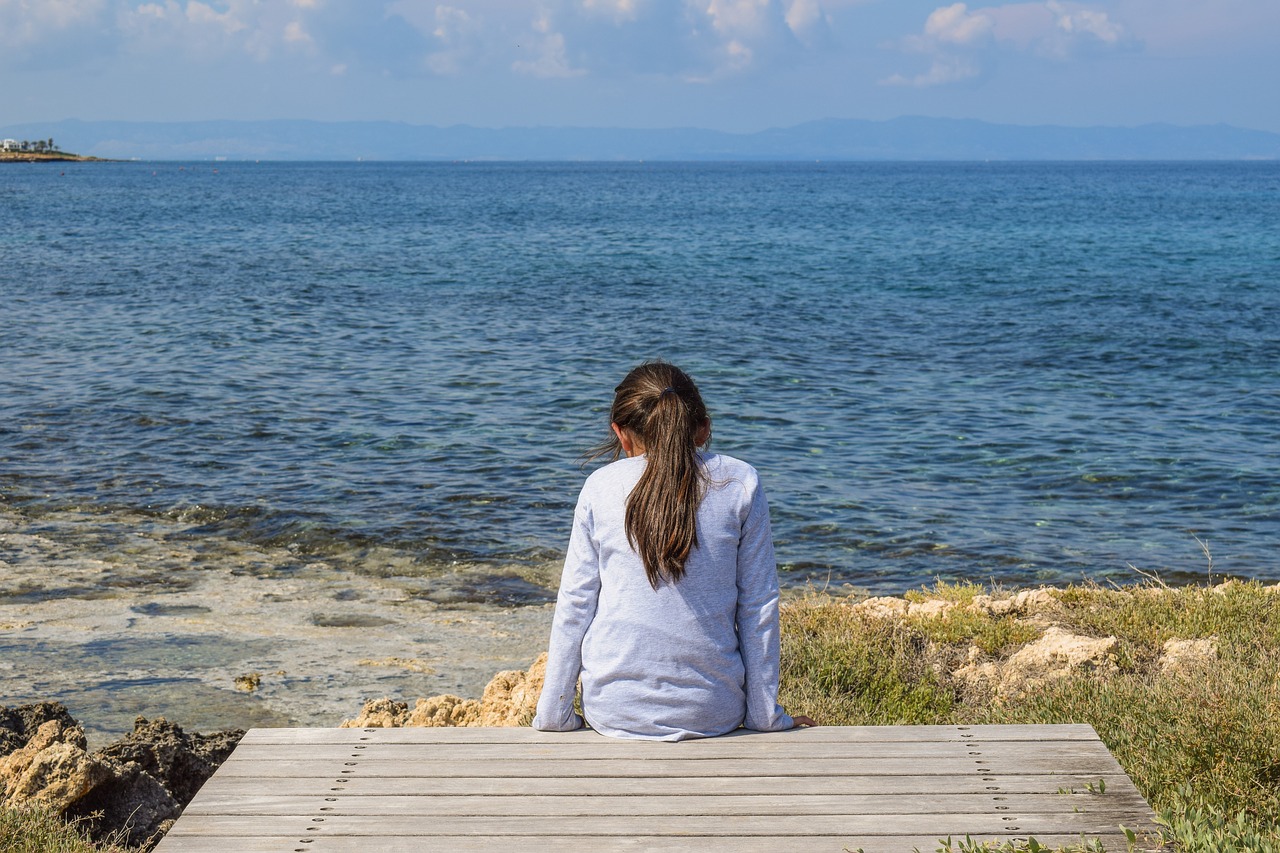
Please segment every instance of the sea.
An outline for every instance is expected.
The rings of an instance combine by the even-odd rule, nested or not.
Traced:
[[[443,600],[513,606],[551,601],[584,468],[580,455],[606,435],[612,389],[630,367],[652,358],[673,361],[696,378],[713,417],[713,449],[753,463],[767,490],[783,587],[898,593],[942,580],[1016,585],[1280,577],[1280,163],[1186,163],[377,163],[135,162],[4,165],[0,185],[0,506],[30,523],[149,521],[184,543],[245,543],[282,553],[279,574],[319,558],[358,574],[441,579]],[[25,593],[12,579],[0,599]]]

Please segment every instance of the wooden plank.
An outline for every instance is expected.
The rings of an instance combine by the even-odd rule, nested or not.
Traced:
[[[824,726],[769,733],[741,730],[716,738],[680,741],[681,748],[714,747],[742,737],[757,742],[802,740],[807,742],[846,743],[881,742],[943,742],[978,739],[983,740],[1043,742],[1049,740],[1091,741],[1098,739],[1095,731],[1088,724],[1062,724],[1056,725],[894,726]],[[421,742],[428,743],[597,743],[615,741],[588,729],[559,733],[540,732],[526,727],[495,728],[451,727],[400,727],[396,728],[260,728],[250,730],[240,742],[245,745],[266,744],[340,744],[357,742],[372,735],[381,743]],[[641,743],[645,741],[628,740],[622,743]]]
[[[1092,834],[1118,831],[1115,814],[1063,813],[1048,814],[936,813],[924,814],[887,813],[871,815],[733,816],[731,820],[705,816],[667,816],[658,821],[644,816],[426,816],[347,816],[332,818],[296,816],[184,815],[169,832],[171,837],[232,835],[305,837],[339,835],[363,836],[374,841],[382,836],[417,835],[427,838],[438,835],[485,836],[540,835],[599,837],[645,835],[695,837],[774,835],[794,836],[802,846],[804,837],[812,835],[863,834],[1008,835],[1018,833],[1049,833]]]
[[[705,777],[625,778],[541,778],[535,783],[539,792],[550,795],[599,796],[631,795],[635,796],[704,794],[745,795],[771,794],[784,790],[794,794],[826,794],[835,788],[847,795],[941,794],[956,793],[1057,794],[1060,789],[1086,791],[1088,786],[1104,781],[1108,792],[1127,790],[1137,793],[1126,775],[1113,773],[1085,775],[1002,775],[987,777],[971,774],[951,776],[932,775],[811,777],[793,776],[728,777],[715,780],[713,792]],[[193,801],[192,807],[206,796],[245,797],[269,792],[283,796],[330,796],[336,791],[347,797],[410,795],[506,796],[527,794],[534,785],[528,778],[491,777],[396,777],[352,778],[340,785],[328,777],[274,778],[268,787],[256,776],[237,777],[220,775],[211,780]]]
[[[301,751],[297,745],[257,744],[237,749],[229,761],[279,761],[293,759],[303,753],[308,760],[402,761],[430,763],[461,760],[480,761],[598,760],[616,758],[637,762],[659,759],[694,762],[731,759],[772,760],[820,760],[838,756],[862,759],[894,758],[926,760],[990,756],[1058,758],[1075,756],[1110,757],[1106,747],[1099,741],[1008,742],[1003,744],[906,742],[845,744],[817,743],[754,742],[739,737],[716,748],[687,749],[681,744],[610,740],[597,743],[544,744],[540,743],[503,744],[499,743],[377,743],[348,745],[310,744]]]
[[[616,759],[543,760],[518,762],[358,760],[343,762],[302,759],[271,761],[227,761],[218,771],[224,775],[266,778],[330,776],[335,779],[345,776],[442,777],[506,776],[526,778],[561,777],[692,777],[719,778],[727,776],[823,776],[1008,774],[1085,775],[1116,772],[1116,766],[1103,764],[1096,756],[1049,758],[993,756],[980,764],[968,759],[942,757],[930,760],[885,758],[867,759],[841,758],[815,759],[794,762],[745,759],[706,759],[698,761],[675,759],[628,760]]]
[[[379,836],[373,848],[368,840],[354,836],[308,838],[244,836],[186,837],[162,842],[153,853],[350,853],[422,853],[426,851],[448,851],[452,853],[562,853],[585,850],[595,853],[690,853],[777,853],[801,849],[808,853],[849,853],[860,849],[865,853],[912,853],[916,850],[933,853],[939,845],[939,836],[925,834],[902,836],[844,834],[806,836],[800,849],[792,836],[727,837],[688,839],[644,835],[591,839],[588,846],[577,836],[506,836],[491,838],[468,836]],[[1033,837],[1043,844],[1055,847],[1081,843],[1081,836],[1068,834],[1037,834]],[[1110,851],[1128,850],[1123,834],[1115,832],[1088,836],[1102,841]],[[1025,842],[1028,836],[1001,834],[997,836],[978,836],[976,840]]]
[[[751,733],[675,744],[607,739],[589,731],[555,734],[522,729],[441,729],[253,730],[203,788],[156,852],[223,850],[308,853],[443,850],[474,851],[674,850],[727,851],[825,850],[900,853],[935,850],[939,836],[1015,841],[1033,835],[1043,844],[1061,844],[1097,837],[1124,850],[1121,823],[1140,832],[1151,830],[1151,810],[1089,726],[825,727],[781,733]],[[1106,794],[1088,792],[1099,780],[1106,782]]]
[[[851,795],[836,793],[802,795],[783,793],[744,795],[667,794],[638,797],[631,795],[548,795],[537,792],[531,794],[487,797],[436,795],[298,797],[269,793],[249,797],[212,794],[190,804],[184,814],[220,815],[403,816],[460,815],[514,816],[689,815],[811,815],[967,813],[986,811],[1053,813],[1127,813],[1145,804],[1136,792],[1103,796],[1088,793],[1025,795],[1012,799],[1006,794],[933,794]]]

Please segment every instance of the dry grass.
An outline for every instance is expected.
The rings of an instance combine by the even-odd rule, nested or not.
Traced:
[[[1091,723],[1168,826],[1166,839],[1188,853],[1217,853],[1229,850],[1280,853],[1280,706],[1280,593],[1251,582],[1214,587],[1165,588],[1155,585],[1119,590],[1083,584],[1055,592],[1058,604],[1034,621],[980,612],[967,606],[983,589],[971,585],[947,586],[914,594],[913,599],[941,598],[961,605],[937,617],[875,618],[851,610],[845,601],[815,596],[789,604],[783,611],[783,703],[829,724]],[[990,659],[1001,660],[1038,634],[1047,619],[1074,633],[1118,638],[1118,673],[1107,676],[1080,674],[1053,681],[1019,697],[1000,700],[965,687],[950,674],[975,644]],[[1177,672],[1162,673],[1158,663],[1164,642],[1174,639],[1214,639],[1219,650],[1214,661]]]

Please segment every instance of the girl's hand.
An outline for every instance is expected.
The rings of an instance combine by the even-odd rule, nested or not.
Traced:
[[[793,728],[802,726],[807,727],[814,727],[818,725],[812,718],[802,715],[793,715],[792,718],[794,723]]]

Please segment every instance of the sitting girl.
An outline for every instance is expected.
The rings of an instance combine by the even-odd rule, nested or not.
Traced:
[[[592,456],[611,454],[616,461],[590,474],[579,497],[553,623],[545,681],[532,727],[546,731],[570,731],[584,725],[574,708],[576,685],[581,675],[583,712],[592,729],[614,737],[671,740],[722,735],[739,727],[770,732],[815,723],[804,716],[791,717],[777,703],[779,680],[779,593],[767,502],[754,469],[738,459],[697,450],[710,440],[711,424],[695,383],[674,365],[658,362],[638,366],[617,386],[611,411],[612,435]]]

